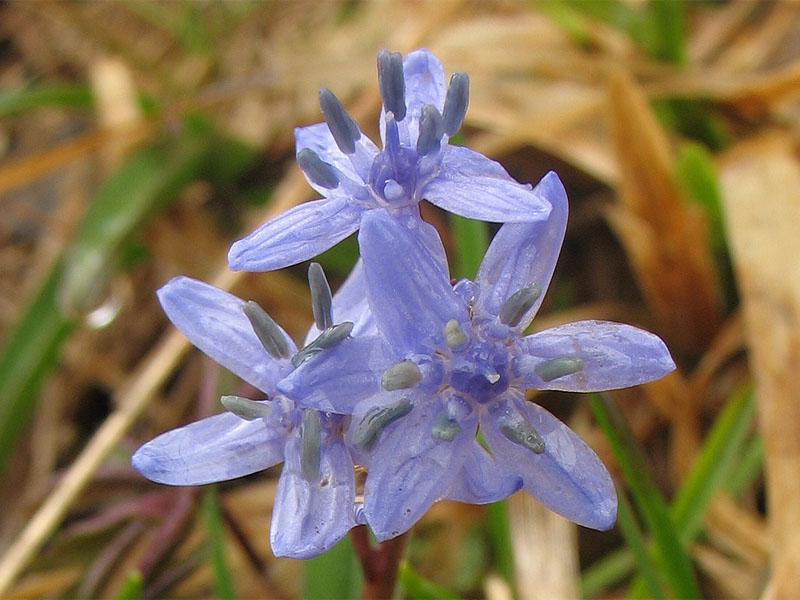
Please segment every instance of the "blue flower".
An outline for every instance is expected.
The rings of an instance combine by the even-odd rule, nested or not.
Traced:
[[[379,150],[362,132],[335,96],[324,87],[320,92],[320,105],[326,122],[295,129],[297,159],[309,182],[325,198],[302,204],[272,219],[231,246],[228,257],[230,268],[255,271],[278,269],[309,259],[328,249],[358,229],[362,215],[376,209],[389,212],[406,226],[415,229],[430,251],[444,262],[444,254],[438,236],[432,227],[420,221],[418,203],[423,198],[444,209],[468,218],[499,222],[529,222],[545,219],[550,211],[549,203],[528,184],[523,185],[512,179],[501,165],[468,148],[448,145],[448,140],[461,126],[468,103],[468,77],[463,73],[454,73],[446,89],[443,67],[436,57],[425,49],[410,52],[404,59],[399,53],[380,52],[378,59],[378,79],[384,108],[379,127],[384,150]]]
[[[167,432],[144,444],[132,457],[133,466],[152,481],[172,485],[195,485],[238,478],[284,462],[275,500],[269,539],[275,555],[303,559],[327,551],[360,520],[361,505],[355,503],[354,465],[342,434],[346,418],[303,408],[277,391],[277,382],[295,369],[295,364],[340,341],[343,336],[368,329],[372,325],[365,313],[363,278],[359,265],[331,303],[326,281],[318,277],[321,270],[310,272],[317,327],[312,327],[306,347],[298,353],[293,341],[254,303],[244,301],[211,285],[186,277],[174,278],[158,291],[158,297],[168,317],[199,349],[268,396],[259,402],[229,395],[221,399],[228,411]],[[334,312],[346,322],[334,326],[331,319]]]
[[[279,390],[313,408],[353,415],[347,433],[355,459],[369,469],[364,492],[366,518],[378,540],[388,539],[409,529],[436,499],[447,498],[476,502],[498,499],[514,491],[519,484],[533,497],[556,512],[584,526],[604,530],[614,525],[617,500],[611,477],[595,453],[566,426],[541,407],[525,400],[525,390],[598,391],[630,386],[657,379],[675,368],[668,350],[657,336],[628,325],[599,321],[581,321],[522,336],[539,307],[555,267],[567,223],[567,197],[559,180],[551,173],[538,184],[536,192],[552,204],[552,211],[545,222],[505,224],[497,233],[485,255],[475,281],[461,280],[454,287],[422,244],[409,232],[397,227],[385,212],[374,211],[363,216],[359,238],[369,303],[379,335],[356,337],[305,363],[279,384]],[[479,428],[489,452],[475,438]]]

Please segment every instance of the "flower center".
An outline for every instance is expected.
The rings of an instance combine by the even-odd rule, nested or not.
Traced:
[[[477,340],[468,347],[462,351],[455,351],[451,359],[450,386],[475,400],[476,402],[484,404],[490,401],[505,391],[509,386],[508,367],[508,353],[505,348],[496,344],[481,340]]]

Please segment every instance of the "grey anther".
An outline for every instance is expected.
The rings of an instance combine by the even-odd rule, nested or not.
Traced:
[[[426,104],[422,109],[419,119],[419,136],[417,139],[417,153],[421,156],[426,156],[431,153],[439,150],[440,144],[444,130],[442,123],[442,116],[437,108],[431,104]]]
[[[254,301],[247,301],[243,306],[243,311],[250,322],[256,335],[264,348],[274,359],[284,359],[291,357],[291,352],[289,344],[283,332],[267,313]]]
[[[419,383],[422,377],[421,371],[416,364],[409,360],[402,360],[388,367],[383,373],[381,379],[381,386],[388,391],[413,387]]]
[[[502,323],[512,327],[516,327],[524,315],[534,304],[541,294],[541,290],[538,284],[534,283],[520,289],[510,296],[503,304],[499,313],[499,318]]]
[[[326,349],[331,348],[343,340],[349,335],[353,328],[353,322],[343,322],[326,329],[314,340],[294,355],[291,360],[292,364],[297,367],[312,357]]]
[[[311,297],[312,310],[316,327],[322,331],[326,330],[333,325],[332,310],[332,296],[330,288],[322,267],[319,263],[313,262],[309,265],[308,278]]]
[[[382,49],[378,55],[378,81],[380,94],[387,112],[392,112],[396,121],[399,122],[403,120],[406,114],[405,93],[405,86],[402,55],[398,52],[391,52]]]
[[[390,405],[379,407],[375,407],[369,410],[355,429],[352,438],[354,444],[358,447],[364,450],[370,450],[374,445],[377,438],[384,428],[393,422],[407,415],[412,410],[413,406],[407,398],[402,398],[397,402]]]
[[[467,337],[460,327],[456,319],[450,319],[445,325],[443,329],[443,333],[447,346],[452,349],[461,348],[467,341]]]
[[[339,149],[346,154],[353,154],[355,151],[355,142],[360,139],[361,133],[356,123],[346,110],[339,100],[329,89],[322,87],[319,92],[319,100],[322,113],[327,125]]]
[[[234,395],[225,395],[220,398],[220,401],[226,409],[244,420],[251,421],[268,416],[270,411],[269,405],[246,398]]]
[[[446,96],[443,112],[443,118],[444,132],[449,136],[454,135],[460,128],[463,122],[467,109],[469,98],[469,76],[465,73],[454,73],[451,77]]]
[[[543,381],[548,382],[558,378],[579,372],[583,367],[583,362],[580,357],[565,356],[544,361],[538,364],[534,367],[534,371]]]
[[[461,427],[451,416],[447,410],[442,410],[437,416],[431,431],[431,434],[434,439],[450,442],[461,432]]]
[[[313,483],[319,479],[320,471],[321,429],[321,417],[318,411],[310,409],[303,410],[301,429],[302,448],[301,449],[301,470],[306,480]]]
[[[500,432],[508,439],[512,442],[521,445],[537,454],[543,453],[545,449],[545,441],[529,422],[521,418],[519,418],[510,423],[502,423],[499,428]]]
[[[329,164],[323,161],[316,152],[308,148],[303,148],[297,152],[296,157],[299,166],[312,182],[326,189],[335,189],[339,184],[339,179],[333,167]]]

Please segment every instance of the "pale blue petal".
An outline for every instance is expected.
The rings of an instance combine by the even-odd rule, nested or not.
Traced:
[[[555,512],[581,525],[598,530],[606,530],[612,527],[616,519],[617,497],[613,483],[607,470],[593,450],[565,425],[541,407],[531,402],[526,402],[522,396],[512,392],[502,401],[493,406],[488,414],[481,416],[481,431],[497,462],[505,469],[520,475],[523,480],[523,488],[538,501]],[[537,454],[523,446],[510,441],[497,428],[505,418],[518,419],[521,414],[544,439],[545,449],[543,453]]]
[[[297,432],[289,440],[286,446],[285,463],[279,481],[272,516],[270,532],[270,543],[275,556],[300,559],[313,557],[329,550],[355,525],[354,516],[355,486],[353,465],[348,452],[341,440],[330,438],[321,445],[320,476],[318,480],[309,482],[303,475],[301,465],[302,440]]]
[[[521,488],[523,484],[522,480],[517,474],[506,472],[478,442],[474,441],[468,448],[464,465],[443,499],[475,504],[483,504],[503,500]]]
[[[157,296],[168,318],[193,344],[218,363],[268,395],[274,394],[276,382],[293,368],[288,360],[275,360],[266,351],[255,334],[251,324],[242,309],[243,301],[235,296],[208,284],[188,277],[175,277],[157,291]],[[284,331],[284,336],[292,352],[296,351],[294,344]]]
[[[326,349],[302,364],[278,384],[279,390],[303,406],[327,412],[350,414],[358,403],[380,390],[381,375],[387,367],[398,359],[391,354],[380,336],[364,336],[357,338],[349,338],[342,341],[332,348]]]
[[[363,263],[359,257],[351,272],[333,296],[332,308],[334,323],[341,323],[347,321],[352,322],[354,326],[350,334],[352,337],[378,334],[370,311],[366,291],[366,284],[363,272]],[[320,335],[321,331],[312,323],[303,344],[307,345]]]
[[[352,204],[351,199],[338,188],[330,191],[328,198],[304,203],[294,207],[271,219],[247,236],[233,243],[228,254],[229,265],[233,270],[268,271],[290,266],[315,257],[357,230],[361,209]]]
[[[637,385],[660,378],[675,369],[675,364],[664,342],[656,335],[632,326],[613,322],[588,320],[565,324],[520,338],[514,342],[514,374],[521,379],[526,387],[581,392],[603,391]],[[582,360],[582,367],[576,372],[546,381],[535,371],[546,361],[563,358]]]
[[[378,329],[395,352],[401,356],[414,352],[430,355],[436,348],[445,348],[443,327],[451,318],[463,323],[469,320],[466,307],[453,291],[448,278],[442,273],[440,264],[406,227],[402,226],[384,210],[372,210],[363,215],[359,237],[360,252],[363,259],[370,307]]]
[[[427,104],[434,105],[441,113],[446,95],[446,86],[443,66],[436,56],[424,48],[410,52],[404,57],[403,66],[405,83],[406,117],[398,124],[402,143],[408,147],[414,148],[417,140],[422,107]],[[385,122],[381,118],[381,137],[385,140],[383,126]]]
[[[224,412],[164,433],[140,447],[131,458],[132,465],[143,475],[154,482],[172,485],[196,485],[233,479],[263,470],[282,461],[286,436],[286,430],[269,426],[264,419],[246,421],[229,412]]]
[[[446,406],[443,397],[419,399],[410,413],[385,428],[371,457],[369,471],[365,485],[365,508],[367,520],[377,540],[381,541],[400,535],[412,527],[435,501],[444,496],[464,463],[469,445],[473,443],[477,424],[474,413],[457,420],[462,430],[450,441],[444,441],[433,437],[431,432],[439,414]]]
[[[567,225],[568,205],[565,191],[557,175],[551,171],[544,176],[534,190],[535,194],[549,203],[553,208],[545,221],[526,223],[510,223],[502,226],[493,239],[480,266],[476,279],[480,287],[480,297],[476,310],[497,317],[505,300],[520,289],[531,284],[538,284],[541,293],[538,299],[522,318],[515,330],[522,331],[527,327],[541,304],[555,268]]]
[[[516,182],[499,163],[465,147],[451,145],[445,150],[439,173],[423,187],[421,197],[443,209],[468,218],[501,223],[514,222],[528,223],[546,220],[550,210],[549,198],[542,194],[540,188]]]
[[[336,168],[340,174],[348,178],[355,184],[363,185],[368,176],[369,168],[373,160],[378,153],[378,149],[375,145],[367,136],[362,134],[360,139],[356,141],[356,150],[354,155],[349,156],[345,154],[338,148],[326,123],[322,122],[309,126],[295,128],[296,151],[306,148],[313,150],[322,160]],[[325,196],[330,195],[330,190],[317,185],[309,180],[310,185],[319,193]]]

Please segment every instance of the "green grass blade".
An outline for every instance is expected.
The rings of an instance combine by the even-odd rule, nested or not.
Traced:
[[[682,543],[686,546],[696,538],[702,526],[702,520],[708,506],[716,492],[723,488],[738,459],[742,453],[742,448],[752,426],[755,410],[755,404],[752,386],[748,385],[731,398],[717,418],[704,443],[702,450],[687,477],[682,484],[672,503],[671,512],[673,520],[677,525]]]
[[[488,235],[486,223],[450,214],[450,222],[453,233],[456,251],[451,274],[455,279],[466,278],[474,279],[488,244]]]
[[[210,555],[214,579],[214,587],[217,597],[223,600],[232,600],[236,598],[236,593],[226,555],[223,523],[217,493],[217,485],[210,485],[205,488],[203,500],[203,512],[209,539]]]
[[[735,497],[739,497],[753,482],[762,472],[764,467],[764,447],[763,440],[759,437],[755,437],[750,439],[737,462],[734,469],[729,477],[725,478],[725,488]]]
[[[411,600],[458,600],[459,597],[445,588],[419,575],[405,560],[400,566],[398,576],[399,581],[405,590],[405,595]]]
[[[360,598],[363,585],[363,577],[359,560],[356,554],[349,537],[345,537],[327,552],[314,558],[304,561],[303,567],[304,581],[303,600],[326,600],[330,598],[335,598],[343,600],[355,600]]]
[[[689,198],[702,207],[708,218],[712,249],[716,251],[724,251],[726,247],[723,212],[722,211],[722,197],[716,170],[711,153],[702,145],[697,143],[687,143],[680,148],[676,162],[677,177],[680,184],[688,192]]]
[[[653,22],[654,40],[653,55],[657,58],[677,64],[684,64],[687,58],[686,51],[687,34],[686,29],[686,6],[684,0],[652,0],[647,4]]]
[[[142,597],[143,583],[143,578],[141,572],[137,570],[132,570],[126,577],[118,593],[114,596],[114,600],[138,600]]]
[[[60,85],[58,86],[25,86],[9,91],[0,92],[0,117],[6,117],[45,107],[59,107],[88,109],[93,107],[94,101],[90,88],[84,85]]]
[[[657,570],[650,557],[645,542],[626,495],[623,490],[618,489],[617,493],[619,502],[618,507],[617,523],[638,567],[640,575],[643,579],[649,593],[649,597],[656,600],[667,599],[657,574]]]
[[[653,480],[643,454],[618,407],[607,394],[600,395],[592,394],[589,399],[592,411],[601,428],[608,439],[632,495],[637,508],[646,523],[655,543],[657,562],[674,595],[680,598],[699,598],[700,594],[691,563],[682,545],[666,504]]]
[[[581,594],[583,598],[594,598],[620,582],[632,572],[636,565],[635,558],[629,548],[625,547],[608,554],[602,559],[593,564],[582,573],[581,580]]]
[[[487,524],[491,542],[493,555],[498,572],[508,583],[513,584],[514,569],[513,554],[510,532],[510,524],[507,501],[488,503],[487,508]]]

